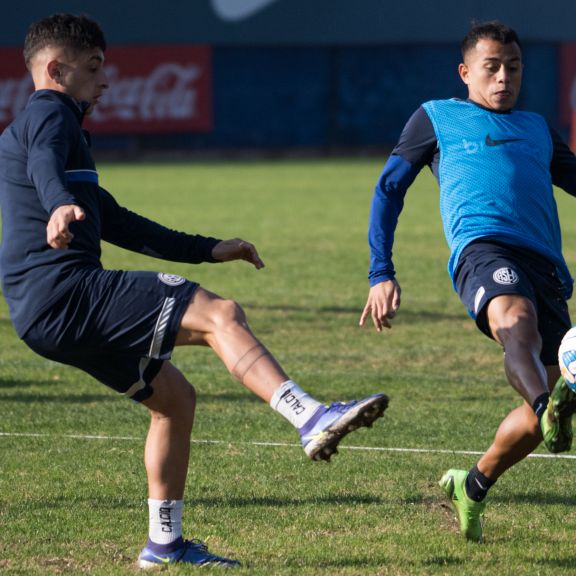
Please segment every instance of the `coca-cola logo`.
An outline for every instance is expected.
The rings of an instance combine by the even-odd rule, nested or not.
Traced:
[[[211,64],[211,50],[209,46],[191,45],[112,46],[106,53],[106,68],[109,86],[85,123],[88,129],[97,133],[135,133],[189,131],[204,131],[212,129]],[[28,99],[34,88],[30,75],[25,71],[21,58],[21,50],[13,48],[0,48],[0,130],[9,124],[16,115],[26,106]]]
[[[202,70],[196,65],[186,65],[172,62],[158,65],[146,76],[121,76],[117,66],[111,65],[106,68],[109,80],[109,87],[92,113],[91,118],[95,123],[108,122],[114,120],[129,121],[140,120],[147,121],[192,119],[198,114],[197,99],[197,89],[194,84],[202,74]]]

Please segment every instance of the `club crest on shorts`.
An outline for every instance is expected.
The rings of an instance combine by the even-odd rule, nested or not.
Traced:
[[[186,282],[186,279],[176,274],[158,273],[158,279],[165,284],[171,286],[178,286]]]
[[[496,270],[493,274],[493,280],[497,283],[503,285],[511,285],[519,283],[519,277],[517,273],[511,268],[507,267],[503,267]]]

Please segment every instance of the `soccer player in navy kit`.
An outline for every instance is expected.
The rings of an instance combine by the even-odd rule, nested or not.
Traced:
[[[369,316],[378,331],[389,326],[400,305],[400,291],[391,257],[394,233],[407,189],[424,166],[429,166],[440,183],[440,208],[446,236],[451,252],[448,268],[458,294],[480,330],[503,346],[506,377],[525,402],[510,413],[499,427],[492,445],[470,471],[450,469],[439,482],[459,516],[461,530],[468,539],[482,541],[481,518],[488,490],[505,471],[533,451],[542,440],[552,453],[570,449],[572,438],[571,416],[576,408],[575,396],[560,377],[556,354],[563,335],[571,326],[566,300],[571,296],[573,282],[562,255],[560,230],[552,184],[576,196],[576,158],[540,115],[514,110],[522,79],[521,47],[516,33],[501,23],[491,22],[475,25],[462,42],[463,61],[458,71],[469,92],[467,101],[455,99],[425,102],[411,117],[384,168],[373,197],[368,237],[371,249],[370,290],[359,324],[363,325]]]
[[[323,406],[294,383],[250,330],[239,304],[219,297],[177,275],[103,270],[100,260],[101,239],[124,248],[166,260],[194,263],[245,260],[259,269],[264,266],[253,244],[239,239],[224,240],[172,231],[119,206],[111,195],[99,185],[99,177],[90,153],[89,134],[81,129],[82,118],[93,109],[108,86],[104,66],[105,38],[98,24],[86,17],[60,13],[32,24],[25,40],[24,57],[36,88],[26,108],[0,136],[0,201],[3,222],[0,267],[3,290],[17,334],[34,350],[44,357],[80,368],[117,391],[148,407],[152,419],[144,450],[149,492],[149,538],[138,559],[142,569],[170,563],[238,565],[237,561],[214,555],[199,541],[182,539],[182,507],[195,405],[195,391],[182,374],[168,361],[175,345],[203,345],[212,347],[234,377],[282,414],[298,430],[306,454],[313,460],[329,460],[343,436],[362,426],[368,426],[383,414],[388,400],[383,393],[362,400]]]

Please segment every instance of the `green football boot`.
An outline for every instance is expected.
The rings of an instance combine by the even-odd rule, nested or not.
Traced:
[[[556,384],[552,392],[546,409],[541,418],[540,423],[545,446],[550,452],[555,453],[567,451],[571,448],[573,435],[572,426],[572,416],[576,411],[576,393],[570,389],[563,378],[560,378]]]
[[[468,497],[465,490],[465,483],[468,472],[464,470],[449,469],[443,476],[439,482],[440,487],[441,487],[450,500],[452,505],[458,516],[461,533],[469,540],[482,543],[483,537],[482,522],[481,522],[485,507],[485,502],[476,502]]]

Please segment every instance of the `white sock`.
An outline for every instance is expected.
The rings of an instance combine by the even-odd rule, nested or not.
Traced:
[[[297,384],[290,380],[288,380],[281,385],[279,389],[275,391],[270,401],[270,406],[288,420],[292,425],[298,429],[302,428],[307,421],[313,416],[316,411],[322,404],[301,389]]]
[[[182,524],[183,500],[162,500],[148,499],[149,513],[149,539],[156,544],[168,544],[176,540],[182,536]]]

